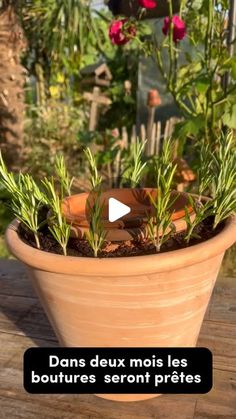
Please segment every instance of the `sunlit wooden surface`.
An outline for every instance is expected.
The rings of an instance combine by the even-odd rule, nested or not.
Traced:
[[[1,308],[0,325],[0,418],[55,419],[80,419],[87,418],[94,419],[98,418],[105,419],[149,419],[154,418],[158,419],[223,418],[236,418],[236,259],[236,248],[233,248],[227,255],[206,314],[199,341],[199,346],[209,347],[214,353],[214,389],[206,395],[166,395],[152,400],[135,403],[119,403],[106,401],[91,395],[79,395],[75,396],[65,395],[56,396],[52,395],[30,395],[25,392],[22,385],[22,357],[25,350],[29,347],[37,346],[48,347],[57,345],[55,337],[21,264],[13,260],[0,260],[0,304]]]

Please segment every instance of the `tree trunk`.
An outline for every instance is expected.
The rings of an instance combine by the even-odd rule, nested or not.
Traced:
[[[24,129],[23,125],[24,115],[24,93],[25,71],[20,62],[21,53],[26,46],[22,29],[13,6],[11,5],[0,10],[0,147],[6,161],[12,168],[16,168],[19,164],[21,158],[23,147],[23,135]]]

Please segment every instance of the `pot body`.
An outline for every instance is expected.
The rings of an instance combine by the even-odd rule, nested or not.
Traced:
[[[235,218],[217,237],[190,248],[179,250],[163,254],[128,258],[99,259],[67,257],[50,254],[36,250],[23,243],[18,236],[16,223],[9,227],[7,233],[7,242],[11,252],[26,263],[31,280],[61,345],[72,347],[187,347],[195,347],[203,320],[221,264],[224,252],[235,240],[236,230]],[[156,397],[156,395],[103,395],[102,397],[114,400],[130,401]]]

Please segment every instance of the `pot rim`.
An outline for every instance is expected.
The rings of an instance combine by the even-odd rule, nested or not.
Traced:
[[[230,246],[234,244],[236,236],[236,215],[228,218],[222,231],[215,236],[201,243],[186,248],[158,254],[146,255],[132,257],[100,258],[65,256],[46,252],[32,247],[22,241],[17,232],[20,222],[16,219],[8,226],[5,237],[6,243],[11,253],[22,262],[32,268],[53,273],[101,277],[125,277],[135,275],[142,275],[175,270],[196,264],[224,253]]]

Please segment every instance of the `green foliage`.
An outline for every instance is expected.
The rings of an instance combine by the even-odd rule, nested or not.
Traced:
[[[101,188],[102,178],[103,177],[99,176],[95,158],[92,154],[91,150],[88,148],[83,151],[89,163],[90,173],[90,183],[93,190],[92,195],[90,193],[91,199],[87,201],[89,216],[90,224],[88,233],[85,235],[93,251],[95,257],[97,257],[99,252],[102,248],[105,240],[106,235],[102,223],[102,216],[104,205],[101,201]]]
[[[89,41],[88,34],[92,33],[95,35],[93,18],[89,0],[36,0],[27,2],[22,9],[22,20],[26,35],[30,42],[30,47],[33,55],[36,50],[37,54],[37,60],[47,63],[51,62],[54,70],[64,67],[70,62],[70,67],[72,67],[73,63],[77,63],[77,71],[80,66],[81,61]]]
[[[32,173],[35,177],[39,178],[52,175],[55,162],[56,155],[62,153],[65,157],[66,161],[70,160],[70,169],[77,172],[80,166],[82,153],[81,148],[77,141],[77,133],[84,128],[86,121],[86,117],[83,113],[80,106],[77,110],[74,106],[55,100],[51,100],[47,102],[47,107],[31,105],[27,107],[25,126],[25,135],[24,142],[25,146],[24,153],[24,168]]]
[[[213,214],[212,201],[210,200],[206,202],[202,203],[201,201],[195,199],[190,194],[189,196],[189,202],[195,214],[195,218],[191,220],[189,213],[188,208],[185,208],[185,218],[187,229],[186,227],[185,238],[186,242],[189,243],[190,239],[193,238],[200,238],[200,235],[194,231],[198,225],[204,221],[207,217]]]
[[[90,183],[92,188],[94,189],[100,186],[102,182],[102,177],[99,175],[97,167],[96,160],[91,151],[90,148],[87,147],[84,151],[84,153],[86,157],[89,164],[90,172]]]
[[[211,185],[213,178],[212,163],[212,159],[211,148],[209,144],[206,141],[202,140],[200,145],[199,152],[200,157],[199,160],[200,162],[198,170],[199,190],[198,189],[199,195],[199,202],[201,202],[201,198],[204,193],[204,192],[208,191]]]
[[[191,237],[198,237],[193,230],[204,220],[210,216],[214,216],[214,229],[223,221],[232,215],[236,212],[236,145],[234,136],[232,130],[225,134],[222,132],[218,139],[217,144],[213,146],[202,141],[200,148],[200,160],[201,164],[198,171],[199,183],[199,196],[197,201],[190,194],[189,199],[190,203],[196,215],[194,220],[190,219],[187,208],[185,211],[185,219],[187,227],[185,240],[189,242]],[[206,202],[202,202],[202,196],[207,190],[212,197]]]
[[[74,179],[75,178],[71,178],[67,170],[64,157],[63,155],[58,155],[57,157],[56,155],[55,166],[55,170],[56,174],[59,179],[61,187],[61,198],[63,198],[65,194],[69,195],[70,197],[71,193],[71,189]]]
[[[187,42],[181,41],[175,44],[169,30],[169,35],[155,42],[155,52],[159,68],[164,78],[167,88],[174,98],[175,102],[186,119],[179,127],[177,134],[183,138],[187,136],[199,138],[205,137],[208,142],[213,142],[217,137],[224,124],[231,128],[236,128],[236,111],[235,102],[230,99],[235,94],[236,54],[231,57],[227,41],[227,32],[225,28],[228,17],[229,2],[225,0],[210,1],[192,0],[180,0],[180,17],[185,21],[187,29]],[[172,19],[172,2],[169,1],[169,15]],[[222,78],[227,79],[226,73],[228,73],[228,85],[222,82]],[[180,64],[180,57],[185,58],[185,64]],[[168,60],[166,64],[166,50],[168,54]],[[189,52],[189,44],[191,49]]]
[[[95,193],[94,196],[94,201],[92,206],[88,201],[89,214],[90,222],[89,227],[89,231],[87,232],[86,237],[90,246],[93,251],[94,255],[94,257],[98,257],[99,251],[101,251],[105,241],[106,235],[104,228],[102,224],[102,214],[104,205],[101,202],[101,193],[98,191],[95,196]]]
[[[221,222],[236,212],[236,145],[232,130],[225,135],[223,132],[219,138],[218,146],[212,155],[213,166],[212,170],[213,174],[212,185],[211,184],[213,200],[215,220],[214,223],[214,229]]]
[[[142,177],[147,164],[146,162],[142,162],[146,142],[143,143],[138,140],[135,143],[131,144],[130,149],[130,155],[131,159],[128,159],[127,164],[128,162],[128,169],[124,172],[124,176],[125,178],[130,180],[131,186],[132,187],[137,187]]]
[[[172,145],[171,140],[166,140],[163,145],[163,149],[159,159],[156,165],[156,169],[155,173],[157,193],[155,199],[150,193],[150,202],[151,202],[154,214],[150,216],[148,223],[148,230],[149,236],[155,247],[157,252],[160,252],[162,246],[175,231],[175,227],[172,221],[173,210],[172,207],[178,196],[172,194],[172,187],[174,175],[176,171],[176,165],[173,164],[171,160]]]
[[[40,246],[38,232],[40,228],[39,215],[39,210],[42,205],[45,201],[45,198],[33,179],[29,174],[24,174],[20,173],[17,180],[14,177],[13,173],[9,173],[4,162],[0,152],[0,174],[1,178],[0,181],[9,193],[11,198],[11,207],[13,212],[16,217],[34,233],[35,241],[38,249]]]
[[[138,72],[139,54],[140,48],[136,49],[132,42],[129,47],[121,48],[113,46],[113,55],[111,55],[107,58],[107,62],[113,77],[111,85],[107,90],[107,94],[112,101],[112,104],[104,115],[100,115],[98,128],[101,130],[119,128],[120,130],[125,126],[130,133],[133,125],[136,123],[136,111],[137,105],[136,94],[138,86]],[[125,82],[130,81],[131,87],[129,93],[125,89]]]
[[[54,179],[50,180],[46,178],[41,182],[45,190],[46,203],[51,210],[51,214],[49,222],[49,229],[54,238],[58,242],[62,249],[65,256],[67,255],[67,246],[70,235],[70,225],[68,225],[62,213],[61,208],[61,200],[58,195],[55,188]]]

